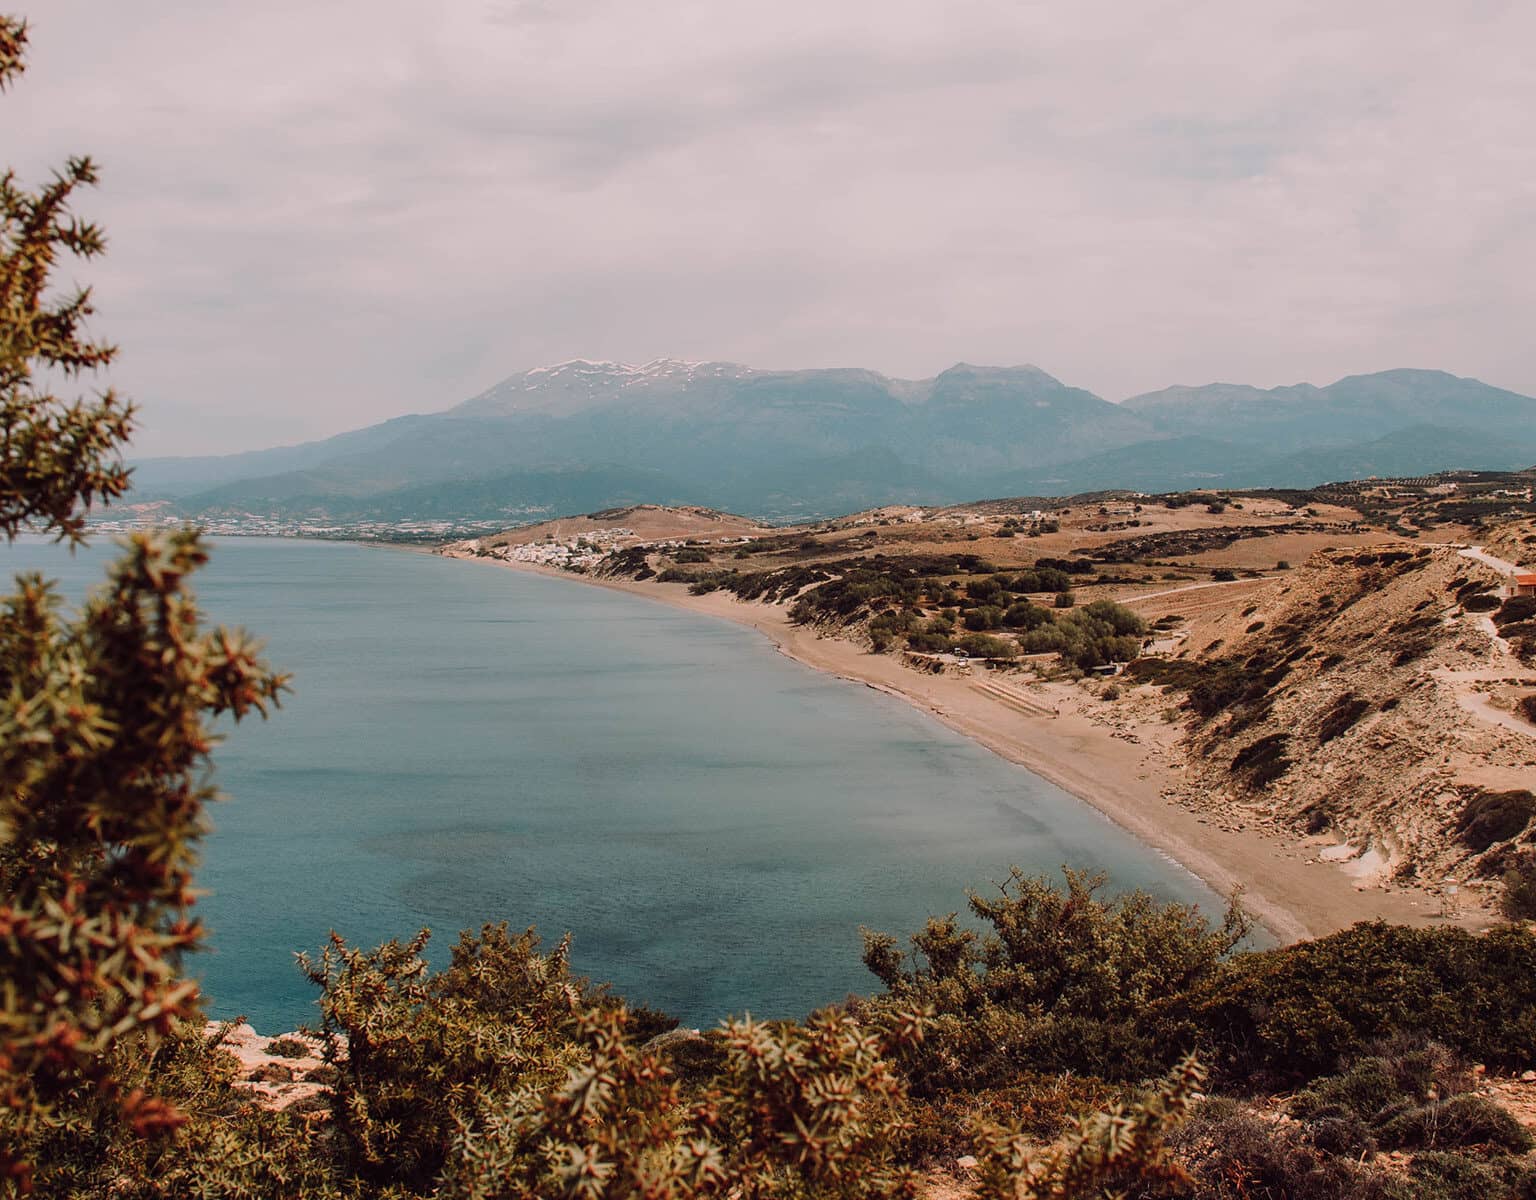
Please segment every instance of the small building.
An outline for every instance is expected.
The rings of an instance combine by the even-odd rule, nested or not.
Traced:
[[[1513,596],[1536,596],[1536,573],[1523,573],[1512,577]]]

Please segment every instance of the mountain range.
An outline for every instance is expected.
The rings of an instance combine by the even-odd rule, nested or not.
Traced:
[[[702,504],[772,518],[808,518],[893,502],[948,503],[988,496],[1069,494],[1107,487],[1165,491],[1199,487],[1296,487],[1371,475],[1415,475],[1456,468],[1513,469],[1536,462],[1536,399],[1437,371],[1403,369],[1347,377],[1322,388],[1306,384],[1268,389],[1226,384],[1169,388],[1113,403],[1034,368],[957,365],[926,381],[899,380],[863,369],[767,371],[729,363],[659,359],[639,366],[577,360],[523,372],[446,411],[406,416],[312,443],[219,457],[146,459],[135,463],[135,499],[167,499],[185,516],[240,513],[339,520],[534,518],[641,502]]]

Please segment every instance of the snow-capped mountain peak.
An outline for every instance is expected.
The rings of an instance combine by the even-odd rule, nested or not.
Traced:
[[[670,393],[700,381],[745,378],[755,373],[751,368],[739,364],[659,357],[640,364],[578,358],[533,368],[504,380],[458,407],[458,411],[467,415],[488,415],[546,411],[568,413],[611,401],[628,392],[657,390]]]

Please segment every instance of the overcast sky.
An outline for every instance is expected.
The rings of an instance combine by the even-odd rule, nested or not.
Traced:
[[[869,0],[442,0],[34,1],[30,71],[0,102],[0,157],[35,182],[70,152],[96,156],[105,181],[79,208],[108,228],[109,256],[72,274],[98,286],[98,330],[124,347],[113,381],[143,404],[139,454],[225,451],[306,440],[401,413],[445,408],[517,370],[568,358],[716,358],[769,367],[856,365],[921,378],[956,362],[1030,363],[1113,400],[1173,383],[1243,381],[1267,386],[1405,365],[1437,367],[1536,395],[1536,5],[1526,1],[1075,0],[1065,3]]]

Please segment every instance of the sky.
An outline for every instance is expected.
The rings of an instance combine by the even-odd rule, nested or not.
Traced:
[[[1403,366],[1434,367],[1536,395],[1536,136],[1536,5],[1524,0],[1135,1],[667,0],[238,0],[15,0],[33,27],[28,73],[0,101],[0,160],[34,183],[74,152],[97,158],[104,180],[76,209],[108,230],[109,255],[64,273],[96,288],[95,331],[123,347],[110,381],[142,405],[136,455],[226,452],[309,440],[407,412],[443,409],[522,369],[566,359],[719,358],[769,368],[856,366],[924,378],[956,362],[1033,365],[1112,400],[1178,383],[1324,384],[1346,374]]]

